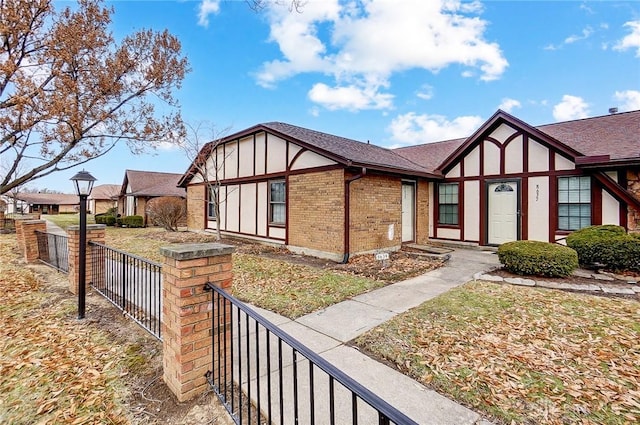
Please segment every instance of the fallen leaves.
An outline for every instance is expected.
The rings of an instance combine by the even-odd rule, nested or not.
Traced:
[[[68,423],[75,424],[98,423],[125,424],[129,423],[122,407],[122,398],[127,395],[118,377],[121,369],[117,365],[122,356],[121,348],[107,340],[103,335],[67,314],[70,310],[69,300],[49,304],[48,295],[42,289],[43,284],[35,273],[18,262],[15,247],[15,235],[0,235],[0,377],[0,423],[19,423],[49,424]]]
[[[619,424],[640,422],[640,302],[627,300],[476,282],[465,285],[399,317],[357,340],[361,348],[395,362],[399,368],[420,381],[505,422],[558,424],[565,423],[604,423]]]

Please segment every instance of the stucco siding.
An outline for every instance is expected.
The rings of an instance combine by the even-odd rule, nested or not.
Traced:
[[[528,178],[528,208],[524,217],[527,222],[529,240],[548,241],[549,237],[549,183],[549,177],[545,176],[533,177]]]
[[[528,160],[529,158],[528,167],[530,172],[546,171],[549,170],[549,149],[534,140],[529,139],[529,153]]]
[[[467,241],[479,241],[480,237],[480,183],[477,179],[473,181],[466,181],[464,184],[464,203],[466,212],[464,215],[464,232],[463,239]]]

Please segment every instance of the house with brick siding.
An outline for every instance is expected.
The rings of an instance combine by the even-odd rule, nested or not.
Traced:
[[[286,246],[292,251],[340,261],[353,254],[400,248],[403,242],[426,242],[428,238],[428,182],[438,177],[423,167],[391,150],[369,144],[279,122],[272,122],[257,125],[204,146],[197,160],[210,162],[208,180],[220,182],[218,197],[220,213],[218,218],[209,201],[212,197],[203,178],[197,171],[204,168],[193,164],[178,183],[187,189],[188,229],[215,229],[218,220],[223,233]]]
[[[187,189],[188,227],[192,229],[215,229],[218,220],[223,233],[287,246],[291,251],[343,261],[354,254],[396,249],[408,242],[442,241],[495,246],[508,241],[523,239],[559,242],[572,231],[593,224],[618,224],[632,231],[640,231],[640,111],[629,112],[533,127],[500,109],[469,137],[396,149],[389,149],[283,123],[274,122],[257,125],[205,146],[196,161],[209,161],[210,179],[220,182],[219,200],[220,214],[216,217],[203,179],[195,162],[180,179],[179,185]]]
[[[149,201],[154,198],[167,196],[185,198],[186,194],[185,189],[177,186],[182,174],[147,171],[131,170],[125,170],[123,182],[120,188],[117,205],[119,214],[123,216],[128,216],[139,215],[143,217],[145,226],[147,223],[147,214],[146,209]]]

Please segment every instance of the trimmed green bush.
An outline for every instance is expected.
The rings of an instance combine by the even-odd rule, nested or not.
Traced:
[[[134,216],[128,216],[122,217],[121,222],[122,226],[130,227],[134,228],[139,227],[143,227],[143,224],[144,220],[142,216],[136,215],[132,215]]]
[[[537,241],[515,241],[502,244],[498,250],[498,256],[500,261],[508,271],[522,275],[529,275],[555,277],[565,277],[570,275],[578,266],[578,256],[575,250],[565,246]]]
[[[104,221],[105,219],[105,224],[108,226],[114,226],[116,222],[116,217],[112,215],[107,215],[109,216],[105,216]]]
[[[596,265],[600,265],[608,269],[618,271],[625,270],[636,271],[640,271],[640,238],[636,235],[630,235],[626,233],[623,227],[612,225],[603,225],[601,226],[591,226],[574,232],[567,237],[567,245],[577,251],[580,264],[587,266]]]

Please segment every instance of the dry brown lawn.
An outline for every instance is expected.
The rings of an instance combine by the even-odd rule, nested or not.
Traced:
[[[470,282],[422,305],[365,334],[356,341],[359,347],[372,355],[393,363],[400,370],[424,384],[506,424],[640,424],[640,302],[631,300],[483,282]]]

